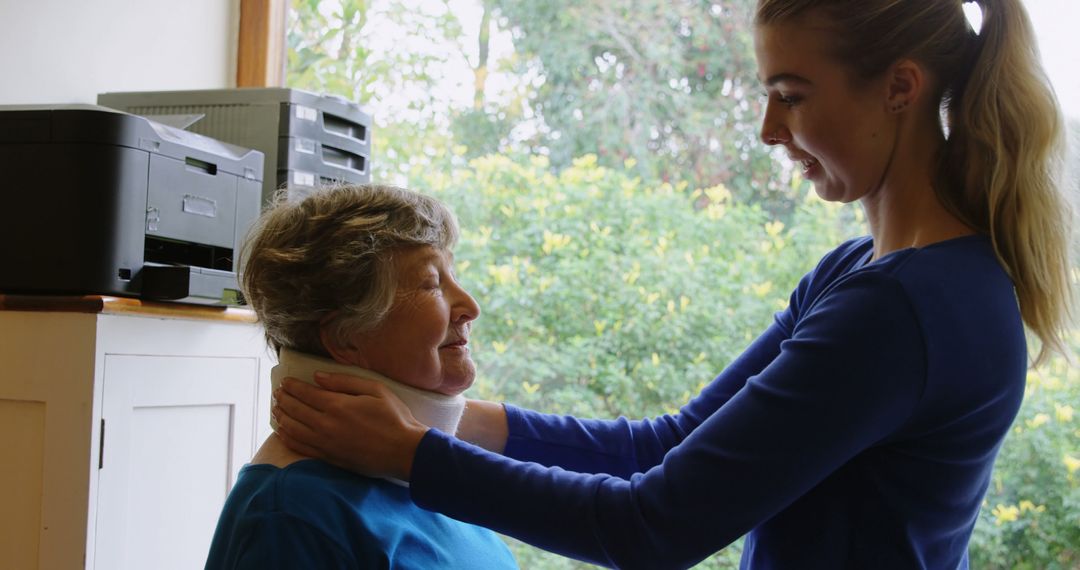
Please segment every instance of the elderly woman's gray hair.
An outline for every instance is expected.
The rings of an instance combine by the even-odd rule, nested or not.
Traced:
[[[242,290],[265,330],[267,341],[276,351],[284,346],[312,354],[327,355],[320,339],[320,326],[325,323],[335,341],[347,345],[347,335],[376,328],[392,306],[395,294],[394,254],[405,248],[425,245],[449,251],[458,238],[457,222],[448,208],[434,198],[401,188],[381,185],[343,185],[321,189],[301,200],[289,200],[283,192],[250,229],[243,251]]]

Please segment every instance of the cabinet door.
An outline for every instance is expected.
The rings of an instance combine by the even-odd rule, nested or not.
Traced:
[[[251,458],[258,364],[257,358],[108,355],[105,359],[102,405],[102,441],[98,483],[96,532],[93,565],[97,570],[202,568],[221,507],[240,467]]]

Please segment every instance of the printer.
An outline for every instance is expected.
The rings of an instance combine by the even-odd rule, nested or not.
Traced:
[[[0,258],[0,293],[27,294],[105,294],[202,304],[229,305],[241,303],[237,275],[242,239],[260,211],[264,154],[120,111],[93,105],[0,106]]]
[[[100,93],[97,104],[158,120],[164,117],[190,117],[192,122],[187,130],[227,142],[258,150],[265,154],[263,176],[263,206],[270,204],[277,195],[284,193],[288,199],[301,198],[320,186],[339,183],[367,183],[371,181],[370,165],[372,116],[356,103],[335,95],[314,93],[294,88],[262,87],[224,89]]]

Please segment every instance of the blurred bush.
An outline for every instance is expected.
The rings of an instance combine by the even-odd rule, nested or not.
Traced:
[[[1062,357],[1056,357],[1045,366],[1029,373],[1023,406],[997,459],[995,470],[970,547],[972,568],[1023,570],[1059,570],[1080,568],[1080,369]],[[1080,331],[1074,331],[1069,341],[1073,355],[1080,355]]]

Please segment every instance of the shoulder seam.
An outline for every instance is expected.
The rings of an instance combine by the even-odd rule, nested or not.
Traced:
[[[916,406],[921,405],[924,399],[929,382],[930,358],[930,349],[924,323],[919,312],[912,301],[911,295],[907,288],[901,280],[890,274],[888,277],[902,293],[904,301],[916,324],[920,337],[920,342],[923,352],[923,364],[922,385],[916,402]],[[901,263],[901,267],[909,261],[906,259]]]

